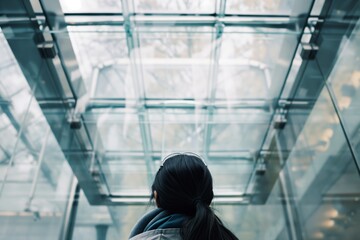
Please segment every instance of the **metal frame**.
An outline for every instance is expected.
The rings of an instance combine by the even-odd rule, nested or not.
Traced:
[[[187,18],[180,14],[165,15],[157,14],[150,14],[143,16],[133,14],[132,7],[127,5],[127,1],[122,1],[123,9],[123,14],[117,16],[115,22],[111,23],[109,17],[114,17],[109,15],[106,21],[100,20],[100,24],[123,24],[125,31],[129,53],[130,65],[132,74],[136,99],[133,106],[138,110],[139,124],[146,162],[149,172],[153,172],[153,150],[151,144],[151,134],[148,119],[145,108],[160,108],[165,103],[170,105],[165,107],[188,107],[184,105],[171,103],[171,100],[157,103],[152,100],[145,100],[143,79],[141,65],[141,57],[139,51],[139,41],[135,27],[140,26],[145,26],[149,23],[159,26],[166,26],[166,21],[172,18],[172,26],[188,26],[207,25],[215,27],[213,38],[213,46],[211,54],[210,81],[208,92],[209,99],[204,107],[209,111],[205,122],[211,121],[214,110],[223,107],[214,101],[216,82],[218,72],[221,41],[224,26],[261,27],[271,29],[288,29],[294,31],[299,23],[301,27],[306,21],[301,17],[295,15],[289,16],[262,16],[244,15],[234,16],[225,14],[226,0],[217,1],[217,7],[215,16],[193,16],[189,14]],[[66,22],[67,18],[79,15],[62,13],[59,1],[41,0],[41,5],[44,10],[45,22],[49,29],[47,38],[53,41],[59,50],[58,60],[44,60],[54,76],[54,81],[60,95],[61,101],[37,98],[44,111],[56,107],[64,111],[64,118],[70,117],[70,121],[78,121],[81,127],[82,122],[81,113],[94,107],[104,106],[110,102],[99,103],[99,100],[85,100],[82,84],[77,85],[79,79],[72,79],[72,72],[78,72],[77,66],[71,68],[68,64],[76,59],[72,49],[69,36],[63,30],[70,24]],[[85,125],[78,129],[70,129],[57,137],[64,152],[87,197],[92,204],[108,204],[111,197],[106,195],[106,190],[102,185],[98,170],[87,169],[88,162],[101,161],[101,150],[97,148],[89,137],[88,131]],[[204,131],[204,150],[205,156],[209,155],[209,144],[211,140],[211,124],[206,124]],[[242,101],[238,101],[239,107],[251,108],[256,107],[268,109],[267,103],[254,102],[244,106]],[[110,103],[115,107],[124,107],[124,102],[118,101]],[[198,108],[197,102],[189,101],[190,108]],[[68,37],[57,38],[58,31]],[[79,145],[75,150],[71,146],[75,141]],[[4,24],[11,25],[11,19]],[[67,136],[65,143],[62,136]],[[153,178],[148,175],[149,181]],[[50,16],[49,12],[54,12]],[[49,91],[44,88],[44,92]]]

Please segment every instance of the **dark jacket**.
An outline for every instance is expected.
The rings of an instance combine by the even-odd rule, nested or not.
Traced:
[[[188,218],[186,215],[176,213],[172,213],[168,211],[164,210],[160,208],[157,208],[143,216],[134,227],[130,235],[129,240],[135,240],[146,239],[153,240],[157,239],[159,240],[172,239],[176,240],[181,238],[180,234],[180,230],[183,224]]]

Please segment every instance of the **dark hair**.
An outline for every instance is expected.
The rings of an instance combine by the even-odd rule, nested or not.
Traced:
[[[152,187],[152,198],[154,198],[154,191],[157,191],[157,203],[159,207],[172,212],[185,214],[190,217],[184,224],[181,230],[181,235],[184,240],[202,239],[227,240],[237,239],[235,235],[223,225],[221,221],[214,213],[210,206],[212,200],[214,196],[213,191],[213,185],[211,173],[201,158],[195,155],[186,153],[182,154],[176,154],[172,155],[165,160],[156,175]]]

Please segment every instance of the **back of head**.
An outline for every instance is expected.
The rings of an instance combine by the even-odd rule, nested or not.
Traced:
[[[197,155],[189,153],[175,154],[170,155],[164,159],[162,165],[156,175],[152,188],[152,193],[156,192],[156,201],[159,207],[172,212],[185,214],[191,217],[184,225],[181,232],[183,239],[215,239],[219,240],[224,239],[237,239],[229,230],[224,227],[219,218],[215,215],[210,207],[211,202],[213,198],[213,184],[211,174],[203,160]]]

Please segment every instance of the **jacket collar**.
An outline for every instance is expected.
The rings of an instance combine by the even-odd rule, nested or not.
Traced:
[[[181,228],[183,224],[188,218],[186,215],[177,213],[172,213],[166,210],[159,208],[157,208],[144,215],[138,222],[133,229],[130,235],[130,238],[144,232],[151,231],[157,229],[158,229]]]

